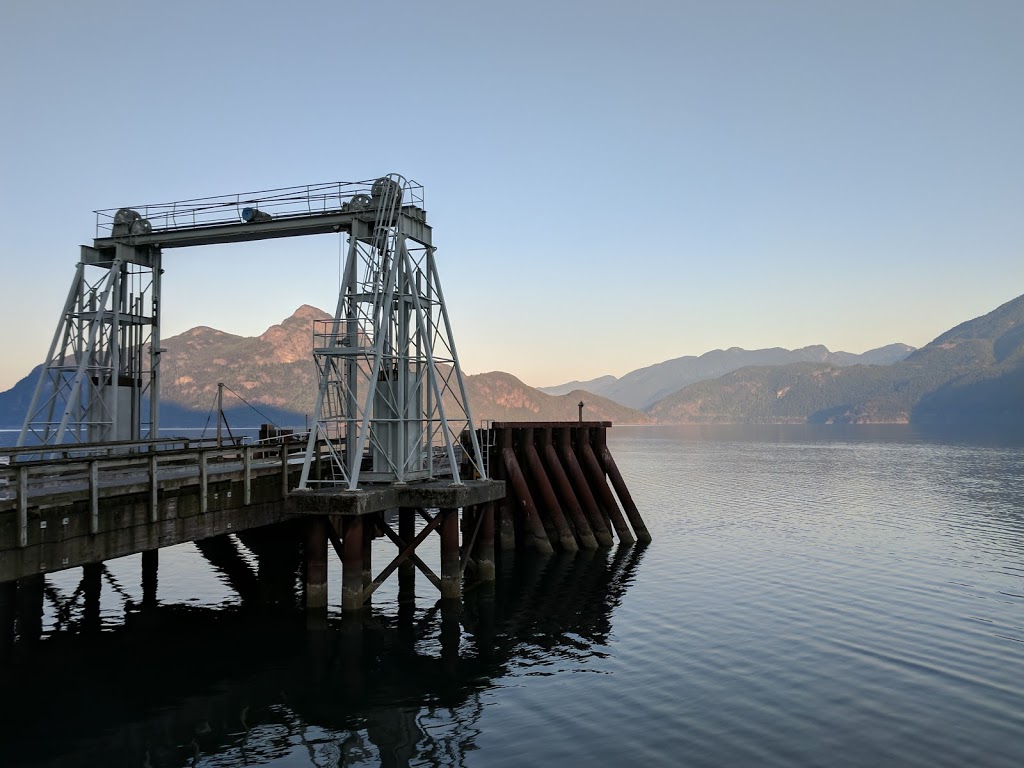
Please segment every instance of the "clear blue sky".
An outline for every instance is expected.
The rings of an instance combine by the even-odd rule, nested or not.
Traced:
[[[399,173],[423,183],[449,307],[465,371],[506,370],[537,386],[624,372],[665,359],[721,347],[804,346],[815,342],[854,353],[899,340],[919,347],[949,327],[1024,293],[1024,7],[1018,0],[736,0],[653,2],[150,2],[39,3],[10,0],[0,12],[0,259],[0,390],[9,387],[44,356],[77,260],[79,246],[93,237],[93,209]],[[169,251],[165,257],[164,336],[201,324],[254,336],[307,303],[331,310],[336,300],[339,242],[327,236],[246,246]]]

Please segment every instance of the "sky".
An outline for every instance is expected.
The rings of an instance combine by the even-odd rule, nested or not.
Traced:
[[[394,171],[423,184],[444,291],[464,372],[508,371],[534,387],[615,374],[717,348],[802,347],[813,343],[855,353],[898,341],[920,347],[944,331],[1024,293],[1024,8],[1020,0],[757,0],[589,2],[216,2],[8,2],[0,12],[0,391],[9,388],[45,358],[83,244],[95,235],[95,210],[311,183],[368,179]],[[164,252],[163,337],[201,325],[254,337],[307,303],[332,311],[337,301],[340,242],[334,235]]]

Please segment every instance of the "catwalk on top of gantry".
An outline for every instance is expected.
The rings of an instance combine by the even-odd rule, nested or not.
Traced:
[[[372,180],[320,184],[96,211],[96,235],[92,246],[81,246],[81,257],[22,428],[19,445],[156,439],[159,427],[161,282],[163,249],[329,233],[348,235],[347,255],[334,318],[317,322],[312,330],[318,377],[316,404],[300,488],[316,485],[356,489],[360,482],[405,482],[433,478],[444,464],[460,483],[461,434],[467,435],[466,455],[475,474],[486,476],[437,269],[421,185],[394,174]],[[317,445],[328,453],[327,470],[311,473],[311,458]]]

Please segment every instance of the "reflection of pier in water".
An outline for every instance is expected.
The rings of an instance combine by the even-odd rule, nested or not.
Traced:
[[[307,629],[305,616],[286,604],[243,599],[242,607],[219,609],[157,604],[152,574],[141,605],[134,604],[102,565],[84,573],[80,586],[69,596],[39,582],[56,612],[56,627],[41,639],[41,619],[20,616],[20,636],[0,684],[0,739],[15,764],[187,765],[200,756],[238,764],[288,757],[312,765],[342,765],[369,760],[400,767],[416,760],[459,764],[474,745],[483,707],[479,694],[498,678],[540,663],[582,663],[607,643],[613,611],[631,582],[643,548],[622,548],[547,556],[526,554],[506,562],[495,584],[471,589],[455,611],[447,601],[425,611],[402,599],[391,615],[369,610],[329,620],[325,628]],[[207,556],[228,584],[265,595],[268,584],[280,589],[281,578],[244,577],[224,541],[219,551]],[[124,604],[124,623],[100,632],[99,594]]]

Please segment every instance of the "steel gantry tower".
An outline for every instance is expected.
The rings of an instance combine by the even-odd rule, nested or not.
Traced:
[[[159,320],[161,251],[158,245],[141,245],[134,243],[135,236],[148,233],[149,224],[134,211],[119,210],[112,221],[112,236],[118,241],[105,250],[81,246],[81,258],[23,424],[17,445],[98,442],[155,438],[158,430],[159,386]]]
[[[464,383],[423,210],[402,204],[413,190],[401,176],[392,175],[374,181],[370,195],[352,199],[351,203],[370,214],[351,226],[341,289],[334,320],[317,322],[314,334],[314,351],[319,377],[319,389],[300,490],[312,484],[342,486],[355,491],[360,481],[401,483],[434,477],[438,463],[449,466],[454,482],[459,483],[460,434],[469,435],[468,455],[478,475],[486,478]],[[315,446],[319,439],[329,447],[331,471],[317,479],[309,476]]]
[[[311,329],[319,377],[315,411],[300,486],[320,485],[356,489],[361,481],[402,483],[434,477],[445,464],[455,483],[460,483],[460,458],[464,455],[476,476],[487,477],[439,279],[421,186],[393,173],[373,181],[328,183],[97,211],[97,232],[92,246],[82,246],[81,258],[19,437],[19,445],[150,439],[158,437],[160,389],[160,281],[163,251],[173,248],[330,233],[348,236],[347,256],[335,317]],[[330,456],[329,469],[309,475],[315,454],[324,447]]]

